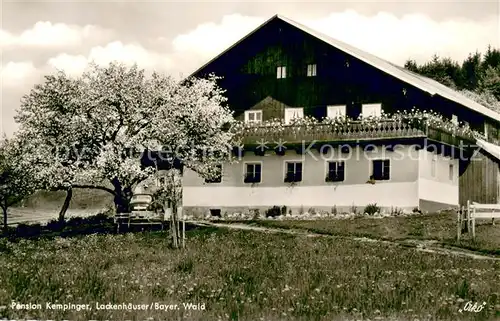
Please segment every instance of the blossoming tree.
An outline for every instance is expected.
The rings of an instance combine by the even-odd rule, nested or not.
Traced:
[[[35,182],[32,178],[33,171],[29,168],[23,168],[20,164],[20,160],[22,156],[21,150],[22,146],[17,139],[8,139],[4,137],[0,142],[0,204],[3,214],[3,227],[6,231],[8,224],[8,208],[30,195],[35,189]]]
[[[213,173],[213,166],[228,157],[233,134],[228,129],[233,121],[232,112],[225,104],[226,100],[214,77],[177,82],[173,78],[154,73],[149,77],[136,66],[130,67],[115,62],[104,67],[94,64],[79,78],[70,78],[62,72],[48,78],[45,83],[37,86],[24,98],[16,119],[20,124],[20,130],[43,145],[58,146],[58,153],[46,158],[56,168],[64,168],[66,175],[59,175],[56,185],[64,182],[70,186],[104,189],[113,195],[116,211],[121,213],[130,211],[130,202],[135,186],[156,173],[158,167],[145,165],[140,161],[144,151],[163,150],[170,156],[162,161],[167,163],[171,160],[181,160],[183,167],[193,170],[208,179]]]

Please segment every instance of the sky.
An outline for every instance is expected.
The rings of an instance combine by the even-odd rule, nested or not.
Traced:
[[[17,128],[14,118],[22,96],[28,93],[35,84],[43,82],[43,76],[63,69],[70,76],[79,76],[91,60],[103,66],[112,61],[120,61],[127,64],[137,63],[143,69],[166,73],[178,78],[188,75],[275,14],[280,14],[330,36],[400,65],[410,58],[420,63],[426,62],[435,54],[461,61],[471,52],[484,52],[489,44],[500,49],[500,0],[396,1],[309,1],[279,2],[259,1],[250,2],[232,1],[211,2],[207,1],[71,1],[14,1],[1,0],[0,13],[0,40],[1,62],[0,101],[1,131],[10,136]]]

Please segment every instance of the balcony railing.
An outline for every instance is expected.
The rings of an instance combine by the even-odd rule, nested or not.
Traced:
[[[417,126],[398,121],[383,121],[376,123],[369,123],[358,121],[351,121],[347,123],[338,124],[311,124],[271,126],[260,126],[256,125],[245,128],[237,135],[245,145],[257,145],[261,142],[286,142],[290,144],[296,143],[317,141],[322,142],[372,141],[376,140],[426,138],[443,143],[456,146],[473,142],[474,138],[470,135],[458,134],[439,128],[434,128],[427,126]]]

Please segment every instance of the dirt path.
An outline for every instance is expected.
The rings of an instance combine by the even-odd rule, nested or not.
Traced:
[[[374,242],[397,246],[402,246],[414,248],[418,251],[437,254],[458,256],[476,259],[483,259],[500,261],[499,257],[488,256],[483,254],[458,248],[453,249],[441,246],[437,241],[423,240],[415,240],[415,239],[399,241],[391,241],[360,237],[338,236],[293,230],[276,228],[269,228],[244,224],[240,223],[231,224],[204,222],[198,222],[194,224],[202,226],[210,226],[224,228],[243,230],[249,230],[270,233],[281,233],[290,234],[308,237],[325,237],[341,239],[350,239],[361,242]]]

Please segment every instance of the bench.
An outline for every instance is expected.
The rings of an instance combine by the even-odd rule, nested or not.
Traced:
[[[494,223],[495,218],[500,219],[500,204],[482,204],[474,202],[467,202],[467,211],[469,214],[470,219],[469,219],[471,227],[472,234],[473,240],[475,237],[475,221],[481,219],[492,219],[492,225],[496,224]]]

